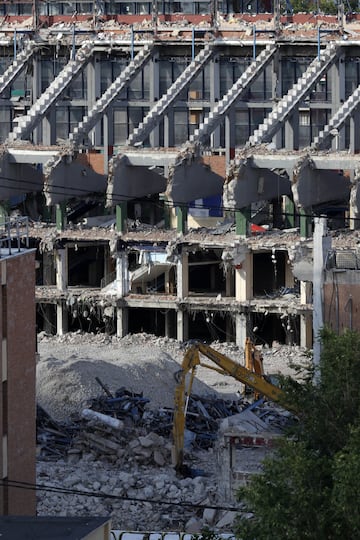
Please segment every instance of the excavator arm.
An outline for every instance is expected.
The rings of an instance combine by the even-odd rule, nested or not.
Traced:
[[[230,375],[240,382],[251,388],[258,394],[264,395],[269,399],[276,402],[284,402],[284,395],[282,390],[265,380],[262,373],[262,363],[260,364],[260,356],[256,355],[254,357],[258,363],[257,366],[253,366],[254,371],[242,366],[236,362],[205,344],[198,342],[189,347],[184,356],[181,370],[176,373],[176,377],[177,385],[175,389],[173,429],[173,443],[172,458],[173,464],[176,470],[181,471],[183,466],[184,448],[184,438],[187,407],[197,367],[200,365],[219,372],[226,375]],[[249,366],[249,355],[253,352],[259,351],[252,351],[253,344],[247,339],[245,350],[246,362]],[[201,363],[200,354],[214,362],[216,366]]]

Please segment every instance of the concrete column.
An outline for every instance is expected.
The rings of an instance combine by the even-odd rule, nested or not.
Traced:
[[[61,301],[59,301],[56,305],[56,323],[57,335],[61,336],[65,334],[68,330],[68,313],[67,306]]]
[[[247,323],[247,318],[245,314],[243,313],[237,313],[235,316],[235,337],[236,345],[239,347],[244,348],[246,339],[248,334]]]
[[[150,104],[155,104],[160,98],[159,91],[160,93],[159,84],[159,66],[158,55],[156,52],[151,59],[150,66]],[[150,145],[153,147],[160,147],[159,134],[159,126],[157,125],[150,134]]]
[[[179,206],[176,208],[177,218],[177,232],[179,233],[183,233],[183,234],[187,232],[187,226],[188,208],[185,206]]]
[[[101,63],[97,61],[96,54],[92,61],[89,62],[86,67],[87,79],[87,92],[88,110],[90,110],[98,99],[101,97],[101,82],[100,69]],[[100,146],[101,142],[101,122],[98,122],[94,128],[91,132],[90,136],[91,142],[94,146]]]
[[[126,201],[116,205],[116,228],[118,232],[126,232],[127,228],[127,205]]]
[[[307,348],[312,348],[313,341],[312,330],[312,319],[310,313],[300,314],[300,346]],[[311,283],[302,281],[300,284],[300,303],[303,305],[308,305],[311,301]]]
[[[129,281],[128,256],[127,252],[122,252],[117,254],[116,259],[116,290],[119,297],[122,297],[128,294],[130,286]]]
[[[188,257],[188,253],[184,251],[181,256],[177,263],[177,297],[182,299],[188,296],[189,292],[189,270]]]
[[[245,255],[244,261],[238,266],[240,267],[235,269],[235,297],[237,301],[241,302],[245,302],[253,298],[253,253],[248,251]]]
[[[232,107],[229,112],[225,118],[225,148],[226,164],[227,166],[232,158],[231,149],[235,149],[235,124],[233,116],[234,114],[234,110]]]
[[[220,92],[220,67],[219,58],[216,56],[210,64],[210,103],[211,111],[215,106],[215,104],[221,99]],[[211,135],[211,148],[220,148],[220,126],[218,126]]]
[[[68,285],[68,252],[66,247],[63,249],[59,249],[55,251],[56,269],[56,285],[58,290],[62,292],[66,292]]]
[[[127,335],[128,333],[128,308],[123,308],[117,307],[117,313],[116,311],[117,319],[117,337],[121,338]]]
[[[251,209],[250,207],[246,207],[236,211],[235,212],[236,230],[236,234],[242,236],[247,236],[249,235],[250,219],[251,213]]]
[[[225,285],[226,289],[225,293],[226,297],[230,297],[234,296],[234,289],[233,272],[230,270],[228,270],[225,276]]]
[[[187,341],[189,336],[188,322],[188,313],[179,309],[177,312],[177,341],[182,342]]]
[[[285,149],[292,150],[299,150],[299,114],[298,110],[295,110],[288,119],[285,124]]]
[[[287,255],[285,265],[285,287],[292,288],[294,287],[294,276],[292,270],[291,264],[289,263],[289,259]]]
[[[164,147],[166,148],[175,146],[174,145],[174,113],[172,108],[170,108],[164,116]]]
[[[44,252],[43,255],[43,284],[46,286],[51,285],[49,286],[54,285],[54,264],[53,253],[48,252]]]
[[[284,203],[285,217],[284,215],[285,223],[285,227],[287,228],[291,228],[295,227],[295,207],[294,203],[288,196],[284,196]]]
[[[332,68],[332,116],[340,108],[342,104],[345,100],[345,55],[343,54],[339,56],[337,61],[333,64]],[[333,151],[345,149],[345,126],[344,126],[338,130],[339,134],[333,138],[332,143],[332,147]]]
[[[331,247],[331,237],[327,235],[327,227],[325,218],[314,218],[314,222],[315,226],[313,238],[313,332],[314,336],[313,355],[315,370],[314,380],[318,381],[320,377],[319,369],[319,365],[321,353],[321,343],[319,337],[319,331],[323,328],[324,322],[323,309],[324,311],[323,298],[324,265],[327,254]]]
[[[360,124],[360,113],[357,109],[350,118],[350,143],[349,148],[351,153],[359,153],[360,149],[360,129],[359,131],[358,127]]]
[[[33,67],[32,80],[32,98],[34,103],[41,94],[41,71],[39,68],[39,60],[37,59],[37,55],[33,55],[32,62]],[[34,129],[33,134],[33,138],[34,144],[51,144],[50,141],[44,140],[42,133],[42,127],[41,123]]]

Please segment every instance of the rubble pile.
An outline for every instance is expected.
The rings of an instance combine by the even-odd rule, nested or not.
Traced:
[[[173,406],[175,382],[174,376],[182,362],[184,349],[177,341],[143,334],[129,335],[121,339],[114,336],[76,333],[54,338],[43,333],[38,338],[40,357],[37,368],[38,426],[38,458],[37,483],[42,486],[58,487],[61,492],[38,490],[38,515],[111,515],[114,529],[200,532],[205,525],[219,532],[228,532],[235,515],[232,504],[221,499],[218,487],[219,464],[217,436],[222,419],[239,417],[248,432],[256,432],[259,426],[278,432],[287,417],[271,407],[269,411],[261,402],[249,412],[248,403],[240,393],[240,384],[233,379],[199,366],[189,402],[187,430],[185,434],[185,460],[193,474],[188,477],[177,476],[171,459]],[[275,344],[272,349],[263,349],[264,365],[267,373],[285,372],[289,370],[288,359],[299,363],[305,352],[296,347],[282,347]],[[243,471],[259,471],[264,453],[250,448],[242,452],[241,467]],[[234,344],[213,343],[212,347],[241,362],[244,353]]]

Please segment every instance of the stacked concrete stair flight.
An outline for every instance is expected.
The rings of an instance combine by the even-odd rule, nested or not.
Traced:
[[[18,53],[16,59],[8,67],[5,71],[0,77],[0,95],[4,92],[9,85],[15,80],[18,75],[24,68],[27,62],[32,56],[38,46],[37,46],[35,42],[31,41],[26,44],[23,50]]]
[[[213,54],[213,47],[209,42],[198,54],[168,89],[166,93],[161,98],[151,109],[144,119],[128,138],[127,143],[130,146],[143,142],[149,134],[158,124],[162,116],[177,97],[186,86],[189,85]]]
[[[312,148],[317,150],[322,148],[328,138],[332,136],[332,131],[340,129],[348,118],[358,106],[360,102],[360,84],[356,89],[342,105],[331,118],[329,122],[319,134],[319,135],[315,137],[311,146]]]
[[[327,70],[336,58],[338,49],[336,43],[330,42],[326,48],[321,51],[320,55],[313,60],[305,72],[288,92],[278,103],[272,110],[262,124],[255,130],[253,134],[249,139],[247,145],[252,146],[264,143],[269,142],[298,103],[310,92],[313,87]]]
[[[68,86],[75,77],[83,68],[92,54],[94,45],[90,42],[86,42],[79,49],[74,59],[70,60],[41,96],[31,107],[26,116],[20,117],[17,125],[9,135],[8,139],[10,142],[19,139],[25,139],[39,123],[46,114],[50,107]]]
[[[270,61],[276,50],[276,46],[267,45],[266,47],[246,69],[233,85],[213,109],[199,126],[190,137],[190,142],[197,142],[201,143],[205,141],[208,136],[212,133],[221,122],[225,114],[234,103],[251,85]]]
[[[86,134],[90,132],[101,118],[107,109],[120,93],[131,81],[148,60],[151,56],[151,48],[149,45],[145,45],[138,53],[135,57],[120,74],[99,99],[98,99],[93,107],[78,125],[69,136],[69,141],[74,143],[75,145],[80,143],[84,136]]]

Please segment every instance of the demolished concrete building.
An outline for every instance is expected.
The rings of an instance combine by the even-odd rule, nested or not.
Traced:
[[[2,213],[8,217],[20,212],[31,217],[30,239],[38,254],[36,295],[38,329],[63,335],[67,330],[104,331],[121,335],[143,331],[182,340],[195,339],[243,342],[249,334],[264,343],[281,342],[312,346],[312,217],[326,214],[333,239],[332,250],[357,249],[359,146],[360,23],[356,13],[344,15],[341,3],[337,15],[282,13],[280,2],[255,4],[186,2],[173,3],[141,2],[44,2],[3,2],[0,6],[1,177],[0,196]]]

